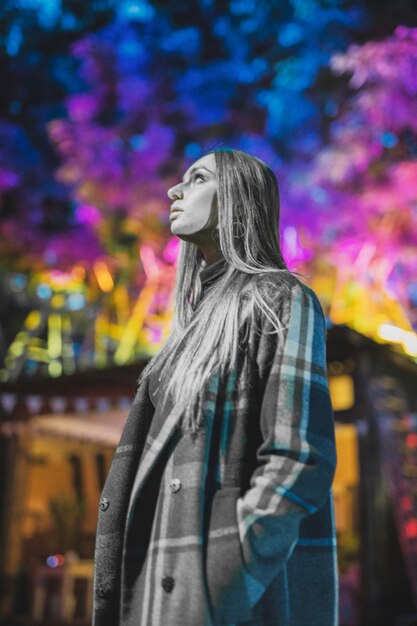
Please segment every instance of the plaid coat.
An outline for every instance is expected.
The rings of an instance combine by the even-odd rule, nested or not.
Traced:
[[[277,335],[268,335],[272,322],[261,316],[248,330],[247,349],[225,381],[213,376],[205,392],[204,425],[196,436],[177,428],[179,413],[172,404],[163,420],[154,419],[156,410],[152,403],[149,382],[139,386],[102,494],[96,540],[94,587],[95,591],[93,626],[244,626],[337,626],[337,560],[331,486],[336,463],[333,415],[326,376],[326,326],[321,306],[314,292],[295,278],[289,299],[277,298],[276,306],[284,326],[284,344],[278,342]]]

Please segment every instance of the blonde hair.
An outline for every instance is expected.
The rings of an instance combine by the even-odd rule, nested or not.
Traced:
[[[242,330],[248,322],[255,319],[255,311],[262,311],[271,322],[277,334],[282,338],[282,326],[276,311],[277,292],[285,298],[294,282],[291,278],[297,272],[290,272],[283,259],[279,239],[279,217],[280,209],[278,184],[274,173],[262,160],[243,152],[229,149],[214,150],[218,188],[218,245],[227,263],[227,270],[213,284],[200,302],[202,287],[199,274],[202,268],[203,255],[196,244],[181,240],[174,291],[174,307],[171,331],[163,346],[142,371],[138,381],[140,383],[157,371],[161,380],[164,370],[169,372],[165,388],[158,391],[164,394],[163,406],[171,393],[174,406],[180,407],[183,427],[195,432],[202,423],[204,393],[211,378],[216,374],[223,377],[233,370],[236,364],[239,349],[245,349],[245,343],[240,347]]]

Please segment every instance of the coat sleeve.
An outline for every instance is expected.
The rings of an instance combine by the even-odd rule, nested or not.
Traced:
[[[318,298],[310,288],[297,284],[282,307],[281,318],[284,328],[282,340],[275,334],[268,334],[273,324],[268,320],[263,323],[257,356],[262,391],[260,413],[262,441],[257,454],[257,466],[251,478],[249,489],[235,500],[237,535],[229,544],[228,553],[210,554],[211,567],[217,566],[217,577],[208,575],[212,583],[212,596],[228,619],[250,619],[251,609],[288,560],[297,542],[301,520],[319,510],[328,500],[336,464],[334,421],[326,374],[326,329],[324,315]]]

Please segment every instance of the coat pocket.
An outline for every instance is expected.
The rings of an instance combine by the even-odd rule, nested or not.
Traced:
[[[230,487],[221,489],[215,492],[209,505],[206,541],[206,570],[208,591],[215,624],[227,623],[232,624],[251,620],[252,614],[245,582],[245,573],[241,550],[237,517],[237,501],[243,491],[239,488]]]

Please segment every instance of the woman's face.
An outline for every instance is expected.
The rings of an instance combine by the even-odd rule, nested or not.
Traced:
[[[200,247],[204,253],[215,244],[212,234],[217,225],[218,212],[217,199],[217,190],[216,167],[214,154],[209,154],[202,157],[192,164],[184,174],[182,182],[168,190],[168,196],[174,202],[171,206],[171,232],[180,238],[194,243]]]

